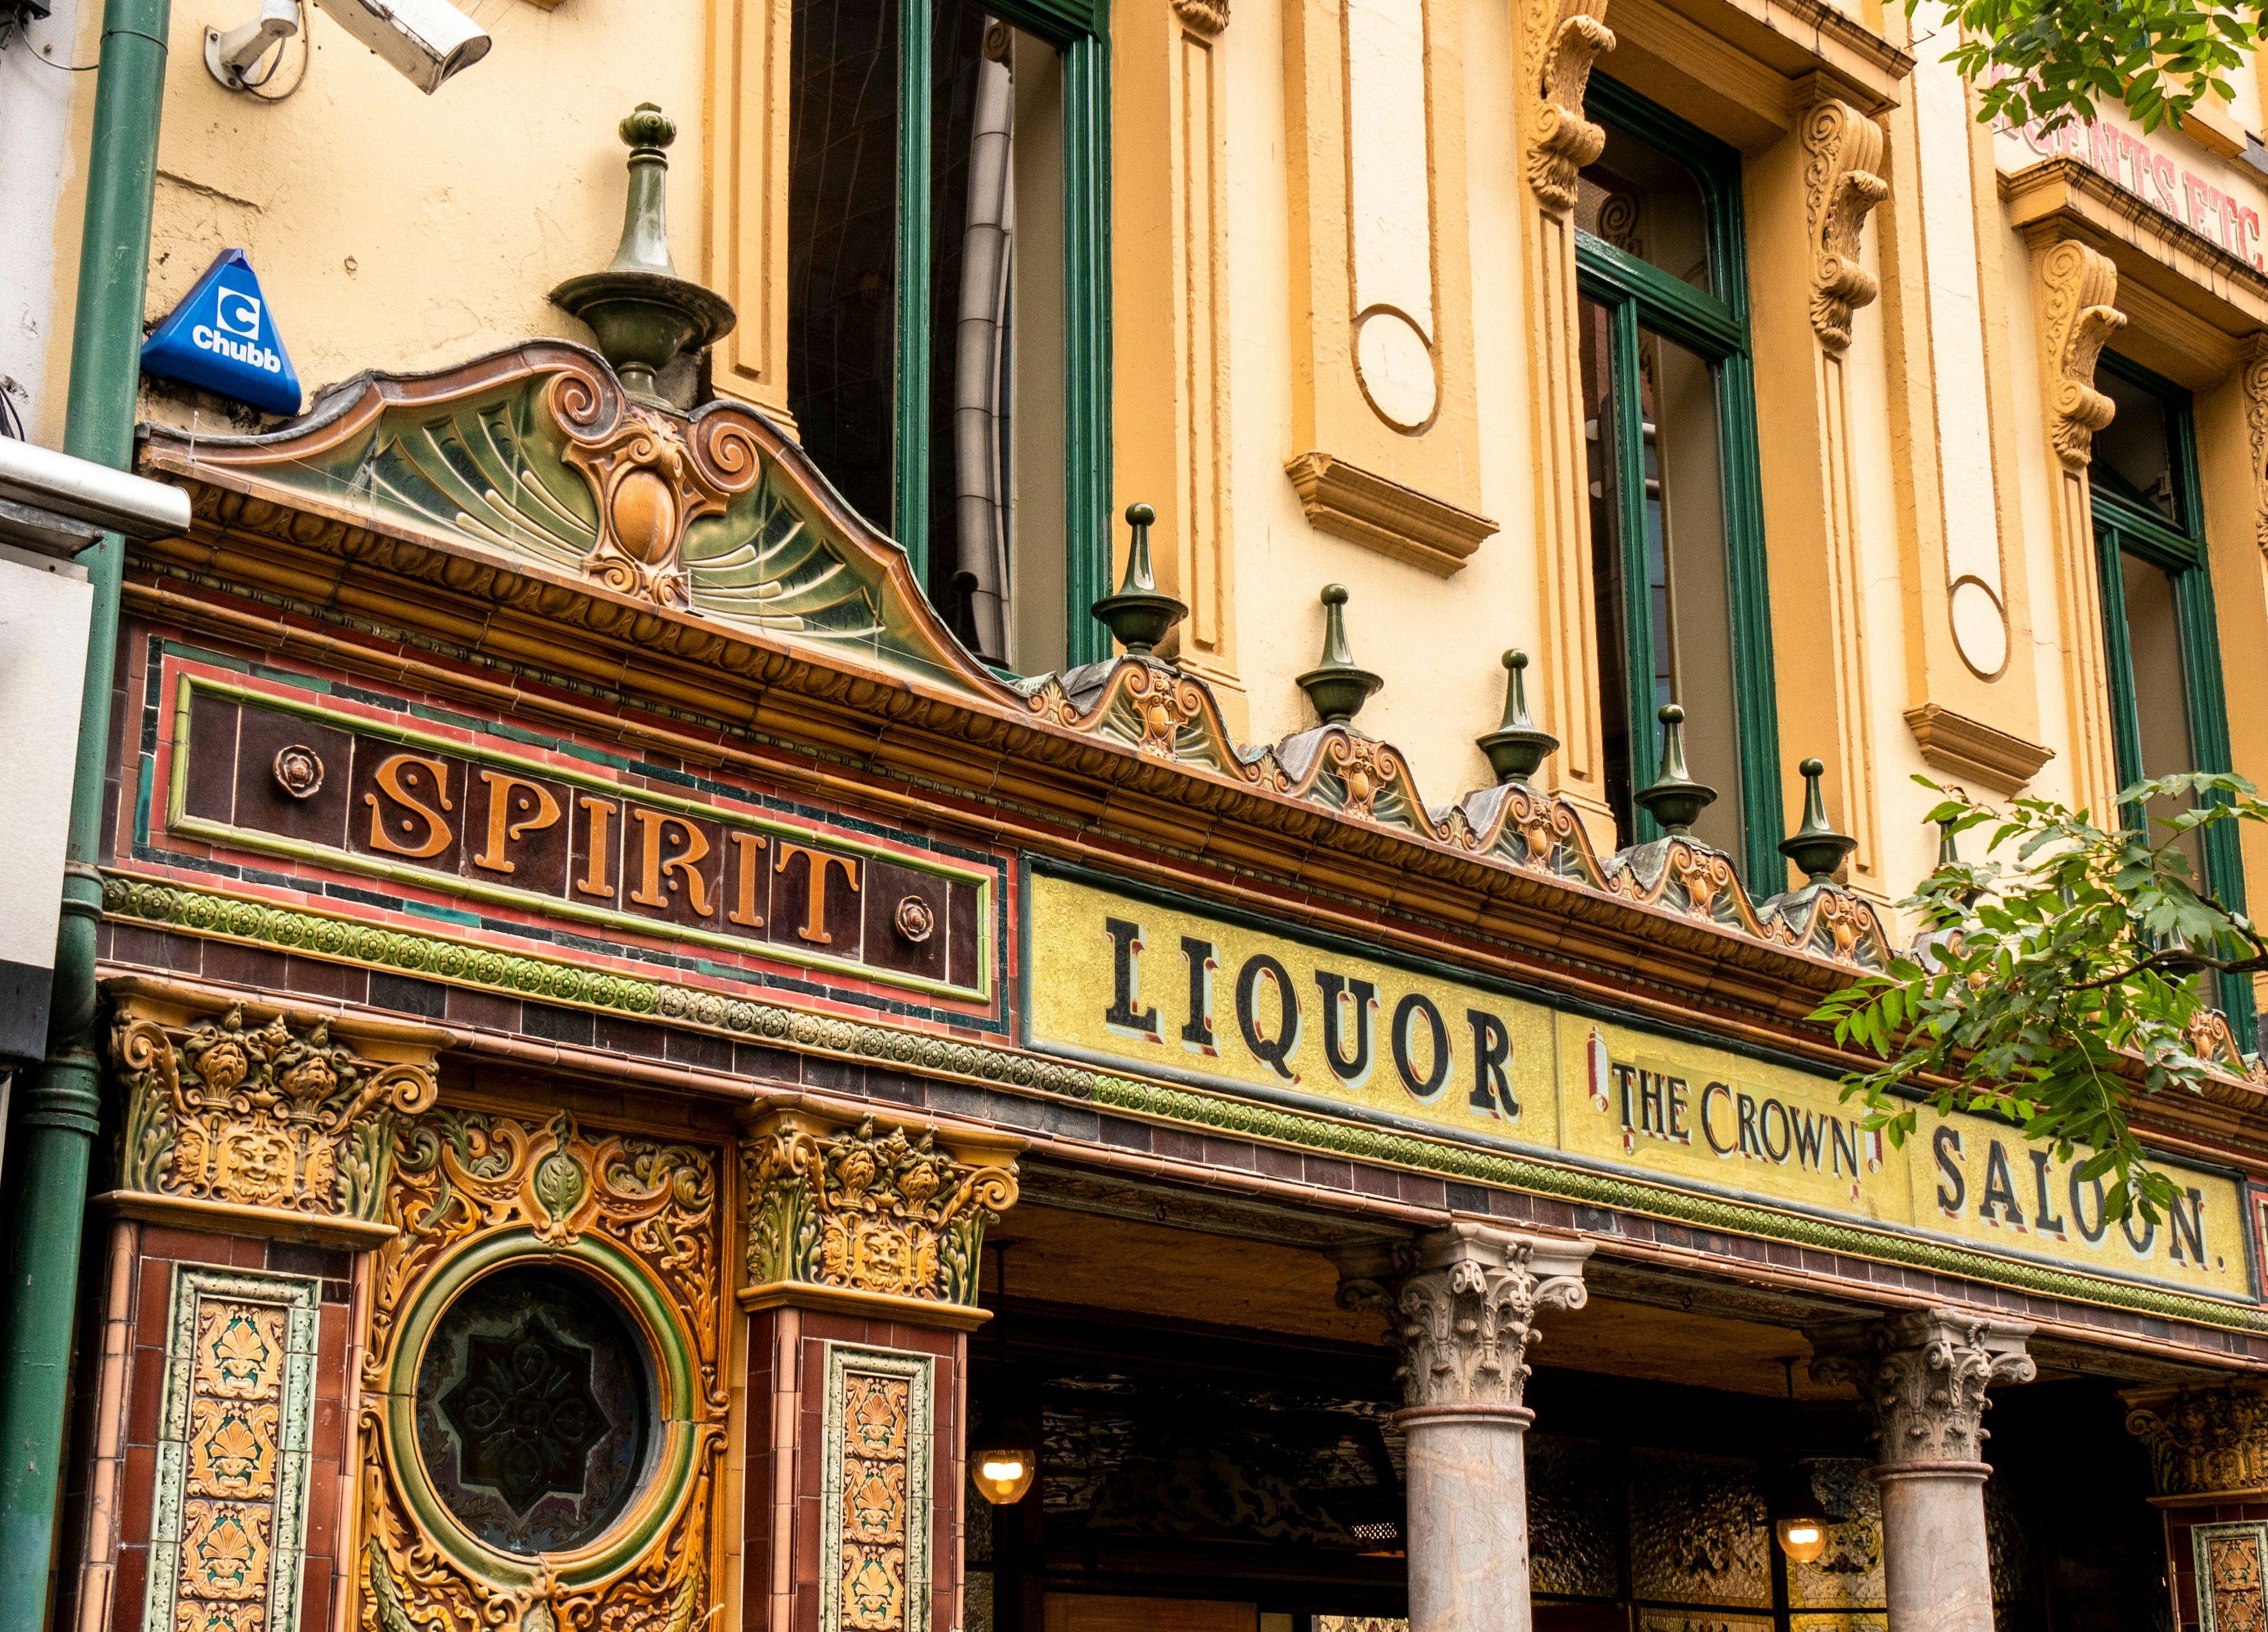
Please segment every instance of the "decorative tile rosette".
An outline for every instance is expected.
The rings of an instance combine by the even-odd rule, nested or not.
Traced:
[[[699,1144],[584,1130],[570,1113],[539,1118],[444,1107],[404,1123],[396,1133],[384,1218],[400,1231],[374,1254],[369,1343],[362,1376],[363,1632],[692,1632],[714,1613],[718,1497],[727,1406],[718,1150]],[[536,1439],[513,1443],[512,1422],[540,1423]],[[600,1411],[645,1413],[640,1422],[595,1419]],[[543,1502],[561,1503],[559,1522],[544,1519]]]

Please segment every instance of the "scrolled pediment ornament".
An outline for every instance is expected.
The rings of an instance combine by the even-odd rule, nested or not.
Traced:
[[[129,1001],[121,1003],[114,1018],[111,1057],[128,1094],[119,1144],[119,1183],[123,1191],[182,1201],[364,1222],[377,1221],[391,1164],[394,1129],[400,1117],[416,1114],[432,1105],[438,1089],[430,1063],[369,1059],[319,1018],[279,1013],[260,1025],[239,1004],[213,1018],[192,1019]]]
[[[2022,1347],[2029,1325],[1992,1321],[1956,1310],[1940,1309],[1892,1316],[1817,1334],[1809,1371],[1815,1382],[1853,1384],[1872,1419],[1879,1465],[1886,1469],[1915,1463],[1981,1465],[1988,1385],[2031,1381],[2037,1366]]]
[[[741,1168],[747,1195],[747,1270],[750,1287],[809,1286],[963,1306],[976,1305],[983,1231],[1018,1199],[1013,1148],[1005,1142],[959,1154],[940,1143],[936,1131],[885,1128],[871,1116],[853,1128],[833,1127],[801,1113],[777,1113],[760,1119],[741,1143]]]
[[[1831,97],[1815,103],[1803,116],[1800,133],[1806,155],[1805,180],[1808,219],[1814,257],[1811,312],[1814,329],[1828,349],[1838,355],[1849,348],[1853,310],[1872,303],[1879,293],[1879,283],[1860,263],[1860,234],[1868,215],[1888,196],[1888,183],[1879,175],[1886,142],[1881,126],[1854,107]]]
[[[2154,1494],[2161,1497],[2258,1500],[2268,1494],[2268,1386],[2253,1381],[2207,1386],[2162,1386],[2124,1391],[2119,1397],[2130,1408],[2124,1426],[2146,1445],[2152,1459]]]
[[[1614,48],[1615,36],[1602,20],[1607,0],[1540,0],[1528,7],[1528,20],[1531,38],[1539,40],[1533,128],[1527,150],[1527,174],[1531,189],[1545,210],[1564,217],[1576,204],[1576,173],[1598,158],[1605,146],[1605,129],[1585,117],[1584,106],[1589,76],[1598,55]]]

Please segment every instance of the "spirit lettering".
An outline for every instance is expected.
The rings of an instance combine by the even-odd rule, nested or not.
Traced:
[[[376,794],[364,795],[371,813],[369,843],[371,849],[415,858],[431,857],[447,848],[455,835],[441,815],[423,803],[413,790],[423,776],[432,779],[434,801],[444,812],[454,809],[447,792],[447,765],[438,759],[407,753],[393,754],[379,764],[373,775],[379,788],[387,797],[415,814],[399,818],[399,830],[407,842],[398,841],[388,829],[387,815]],[[423,837],[418,837],[420,818],[425,825]]]
[[[472,858],[475,866],[508,874],[517,871],[506,854],[507,845],[532,833],[555,826],[562,814],[556,799],[545,786],[510,773],[484,768],[479,775],[489,790],[485,848]]]
[[[711,853],[708,840],[692,822],[676,815],[635,807],[631,814],[641,828],[641,883],[629,896],[632,903],[664,908],[671,904],[664,890],[674,893],[682,888],[687,908],[696,918],[708,918],[711,910],[705,883],[697,864]],[[673,827],[682,839],[682,849],[665,860],[661,850],[664,832]]]
[[[769,843],[765,836],[744,832],[734,832],[729,835],[736,851],[737,880],[736,904],[725,915],[728,923],[749,928],[763,928],[766,921],[764,915],[756,909],[756,888],[759,880],[764,876],[762,855]]]
[[[575,883],[577,894],[612,900],[616,889],[609,877],[610,831],[615,807],[614,801],[585,794],[578,797],[578,805],[586,816],[588,855],[585,877]]]
[[[810,849],[801,845],[784,842],[780,846],[774,872],[784,875],[793,858],[801,855],[806,860],[808,896],[806,924],[797,930],[798,938],[814,945],[831,945],[833,937],[826,930],[827,870],[830,865],[841,868],[848,889],[855,893],[861,888],[857,861],[836,855]]]

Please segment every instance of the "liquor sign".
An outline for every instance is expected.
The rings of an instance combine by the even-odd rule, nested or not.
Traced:
[[[179,682],[167,831],[229,848],[284,855],[540,915],[816,967],[968,1002],[990,996],[992,877],[923,853],[855,842],[723,802],[700,802],[564,765],[508,755],[200,675],[183,674]]]
[[[2076,1166],[1987,1117],[1923,1112],[1917,1135],[1899,1148],[1862,1128],[1863,1107],[1843,1099],[1837,1077],[1817,1070],[1616,1021],[1441,967],[1298,937],[1163,896],[1133,895],[1098,879],[1032,867],[1022,894],[1025,1041],[1030,1046],[1113,1069],[1386,1124],[1771,1209],[1831,1217],[1897,1235],[1927,1234],[2000,1255],[2040,1260],[2095,1276],[2153,1282],[2240,1301],[2255,1298],[2249,1219],[2240,1183],[2230,1176],[2162,1164],[2182,1190],[2182,1204],[2156,1224],[2106,1218],[2102,1182],[2077,1179]]]

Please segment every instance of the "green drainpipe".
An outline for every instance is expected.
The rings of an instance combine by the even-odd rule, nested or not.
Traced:
[[[123,550],[122,540],[109,534],[80,558],[92,581],[93,606],[72,790],[61,930],[55,959],[49,1053],[42,1067],[19,1076],[8,1163],[23,1175],[8,1228],[12,1258],[0,1330],[0,1626],[31,1632],[47,1623],[78,1264],[101,1073],[96,1026],[96,930],[101,903],[99,855]],[[106,0],[91,145],[64,445],[66,452],[123,470],[132,460],[160,107],[167,55],[170,0]]]

